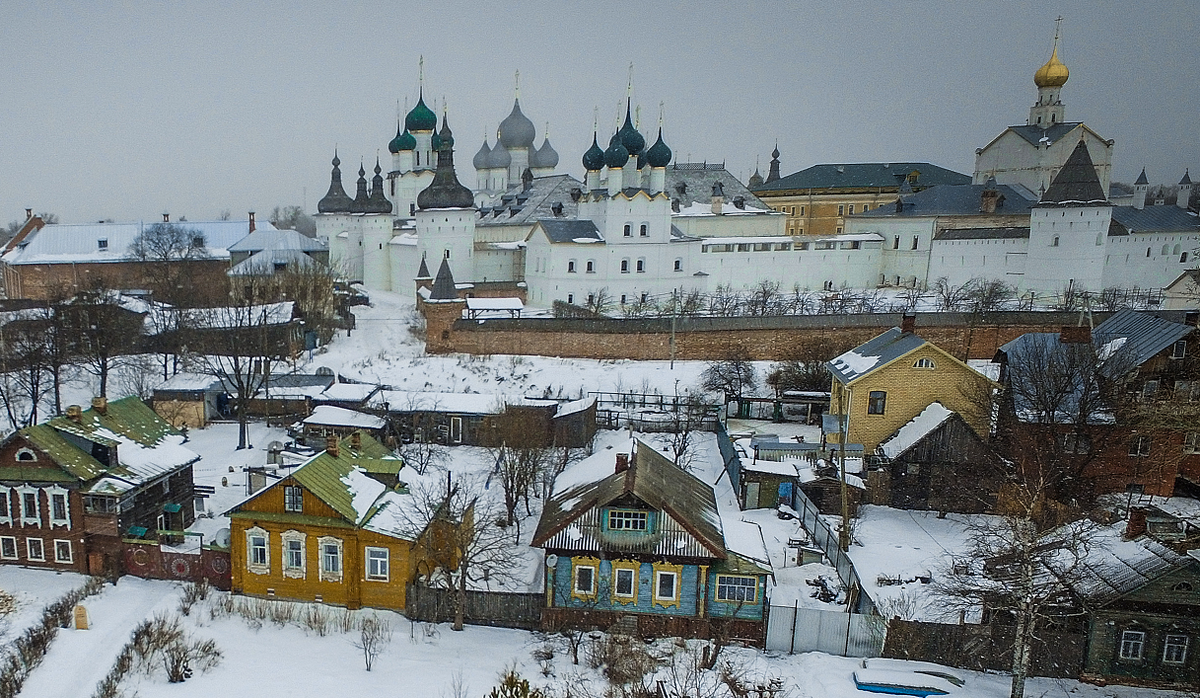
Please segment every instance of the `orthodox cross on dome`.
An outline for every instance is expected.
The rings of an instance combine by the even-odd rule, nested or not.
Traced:
[[[627,98],[631,98],[632,90],[632,81],[634,65],[632,62],[629,65],[628,73],[627,88]]]
[[[598,106],[594,106],[594,132],[598,132]]]
[[[664,116],[664,106],[665,102],[660,100],[660,112],[658,120],[658,126],[661,128],[663,124]]]
[[[424,59],[422,54],[419,58],[419,89],[422,93],[423,91],[424,75],[423,71]]]
[[[547,121],[544,128],[543,138],[544,140],[548,140],[550,130],[549,121]]]
[[[520,79],[519,70],[516,70],[514,74],[514,92],[515,98],[519,99],[520,93]]]
[[[1056,49],[1060,37],[1061,25],[1064,19],[1062,15],[1060,15],[1055,19],[1056,24],[1056,28],[1054,40],[1054,48]]]
[[[639,107],[635,108],[635,118],[634,125],[636,129],[640,130],[640,116],[641,104]]]

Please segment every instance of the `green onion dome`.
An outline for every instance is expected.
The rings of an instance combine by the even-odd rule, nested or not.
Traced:
[[[593,142],[583,155],[582,159],[582,163],[586,170],[591,171],[601,170],[605,163],[605,153],[598,145],[596,134],[594,132]]]
[[[431,131],[435,129],[437,125],[437,118],[434,112],[423,102],[423,93],[419,98],[417,105],[408,113],[405,119],[405,129],[411,132],[420,131]]]
[[[672,152],[663,140],[661,127],[660,126],[657,140],[649,149],[646,154],[646,160],[651,167],[661,168],[666,166],[671,162],[672,156]]]
[[[606,165],[611,168],[623,168],[628,161],[630,156],[629,152],[622,142],[620,131],[614,134],[604,155]]]

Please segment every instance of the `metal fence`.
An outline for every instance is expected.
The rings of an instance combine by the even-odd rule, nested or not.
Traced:
[[[881,616],[819,609],[801,608],[797,606],[771,606],[767,629],[766,646],[767,650],[784,651],[795,653],[817,651],[835,655],[853,657],[881,657],[886,636],[887,622]]]
[[[797,486],[793,491],[793,509],[799,514],[802,525],[812,538],[815,545],[821,549],[834,568],[847,593],[854,601],[853,611],[866,614],[875,614],[876,610],[873,601],[866,592],[849,556],[840,547],[838,533],[822,518],[818,508]]]
[[[464,621],[469,624],[528,629],[535,629],[540,626],[541,614],[545,604],[545,596],[541,593],[512,593],[481,591],[467,591]],[[455,591],[414,585],[408,585],[407,590],[405,613],[410,620],[429,622],[452,622],[455,614]]]

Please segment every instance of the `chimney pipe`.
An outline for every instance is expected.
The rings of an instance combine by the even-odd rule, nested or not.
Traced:
[[[339,450],[338,437],[335,435],[330,435],[326,437],[326,451],[335,458],[339,456]]]
[[[91,404],[94,411],[103,416],[107,414],[107,398],[103,396],[92,397]]]
[[[26,220],[30,220],[33,216],[33,212],[32,208],[27,208],[25,209],[26,215]]]
[[[255,211],[249,211],[248,214],[249,223],[248,228],[248,232],[253,232],[256,230],[255,215]]]
[[[916,318],[915,314],[905,314],[902,318],[901,330],[905,333],[915,333],[916,323],[915,324]]]
[[[360,431],[354,431],[351,436],[351,446],[352,450],[357,451],[361,450],[362,444],[362,435]]]
[[[169,223],[170,221],[170,214],[165,212],[162,214],[163,218],[163,222],[165,223]]]
[[[1130,507],[1126,530],[1123,536],[1127,539],[1132,539],[1144,534],[1147,532],[1146,510],[1139,507]]]
[[[616,456],[616,464],[615,473],[622,473],[628,470],[629,464],[629,454],[625,453],[618,453]]]

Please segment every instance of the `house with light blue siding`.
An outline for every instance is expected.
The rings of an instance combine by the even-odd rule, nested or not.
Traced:
[[[714,621],[742,621],[732,633],[752,640],[760,635],[768,603],[767,580],[772,573],[767,562],[733,552],[728,547],[712,487],[677,466],[642,441],[634,441],[633,454],[617,453],[608,475],[560,488],[547,503],[531,544],[546,550],[546,619],[555,627],[570,625],[605,628],[619,621],[636,624],[641,635],[710,636]]]

